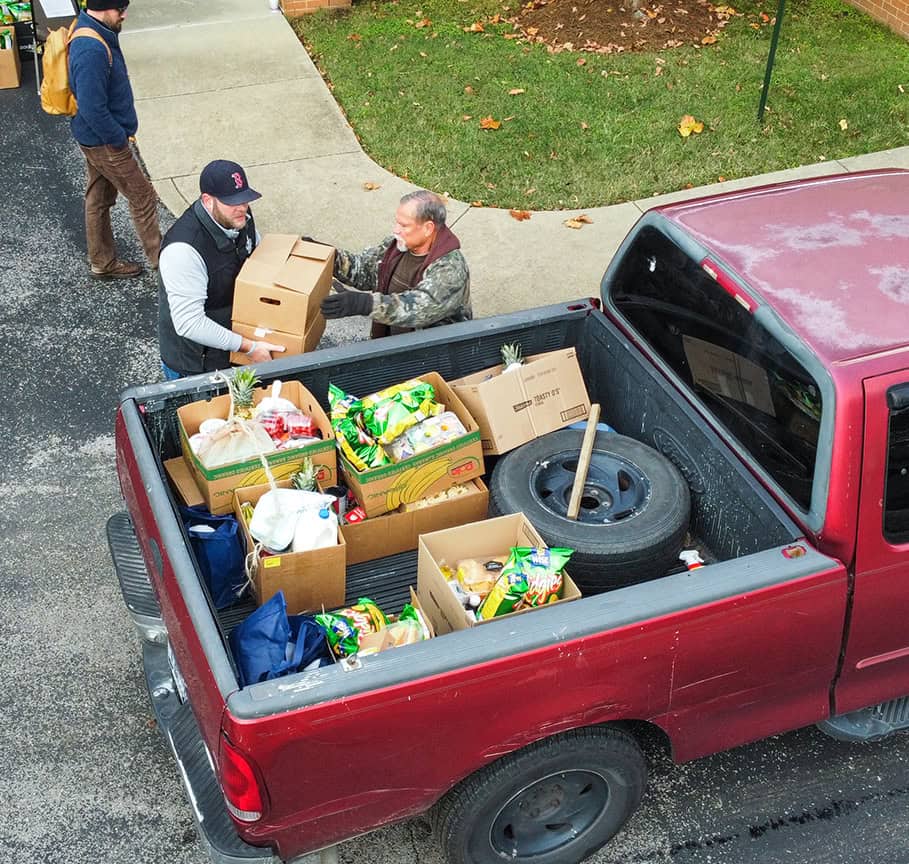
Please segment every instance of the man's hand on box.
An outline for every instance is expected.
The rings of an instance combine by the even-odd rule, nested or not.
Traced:
[[[332,284],[337,293],[331,294],[322,301],[321,308],[323,316],[327,319],[333,319],[359,315],[368,316],[373,312],[374,299],[372,292],[361,291],[349,288],[336,281]]]
[[[252,363],[266,362],[273,359],[272,353],[282,353],[287,349],[283,346],[263,341],[255,342],[252,350],[248,355]]]

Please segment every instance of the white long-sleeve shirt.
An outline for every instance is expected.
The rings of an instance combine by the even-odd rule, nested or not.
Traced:
[[[206,265],[201,255],[189,243],[176,242],[168,244],[161,253],[159,263],[160,273],[167,295],[172,321],[177,334],[198,344],[216,349],[235,352],[240,350],[243,337],[220,325],[205,314],[205,302],[207,298],[208,276]],[[239,232],[219,226],[226,236],[235,239]],[[256,231],[256,245],[262,237]]]

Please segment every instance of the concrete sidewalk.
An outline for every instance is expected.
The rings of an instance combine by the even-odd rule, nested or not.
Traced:
[[[136,96],[140,124],[138,136],[143,156],[163,203],[178,215],[198,194],[198,173],[211,158],[232,158],[247,167],[251,184],[264,195],[254,208],[261,232],[304,233],[344,248],[362,248],[391,233],[393,214],[400,196],[415,187],[376,165],[363,151],[304,48],[282,15],[269,11],[267,0],[156,0],[131,6],[121,39]],[[535,212],[530,220],[517,223],[506,210],[473,207],[451,199],[448,220],[460,239],[471,270],[474,311],[478,317],[597,294],[603,270],[630,227],[643,211],[657,203],[783,180],[879,167],[909,167],[909,146],[890,151],[812,165],[623,204],[580,211]],[[594,221],[577,231],[564,227],[564,219],[583,211]],[[379,190],[365,191],[365,182],[380,184]]]

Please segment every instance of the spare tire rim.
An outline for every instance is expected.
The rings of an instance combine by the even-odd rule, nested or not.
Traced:
[[[577,521],[590,524],[607,524],[626,521],[642,512],[651,497],[651,486],[648,477],[631,461],[613,453],[594,450],[584,487]],[[538,462],[531,473],[530,486],[533,497],[541,506],[556,515],[567,519],[568,508],[579,460],[579,450],[570,450],[554,454],[544,461]]]
[[[518,861],[555,852],[574,842],[601,818],[609,803],[610,796],[608,784],[603,776],[595,772],[586,770],[569,770],[552,774],[529,785],[511,797],[497,813],[491,825],[489,839],[492,850],[506,861]]]

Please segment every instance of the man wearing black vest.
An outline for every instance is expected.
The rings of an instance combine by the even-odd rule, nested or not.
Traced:
[[[235,280],[242,266],[260,240],[249,204],[262,196],[249,187],[244,169],[236,163],[217,159],[205,167],[200,176],[200,197],[177,220],[163,238],[159,263],[159,346],[165,378],[169,380],[229,367],[229,352],[243,352],[255,363],[272,360],[272,352],[284,352],[283,346],[248,339],[230,330]]]
[[[321,310],[326,319],[362,315],[372,318],[371,338],[375,338],[465,320],[472,319],[469,272],[457,238],[446,225],[446,208],[440,196],[426,190],[419,190],[403,196],[395,214],[394,235],[358,254],[337,249],[334,270],[336,292],[322,301]]]

